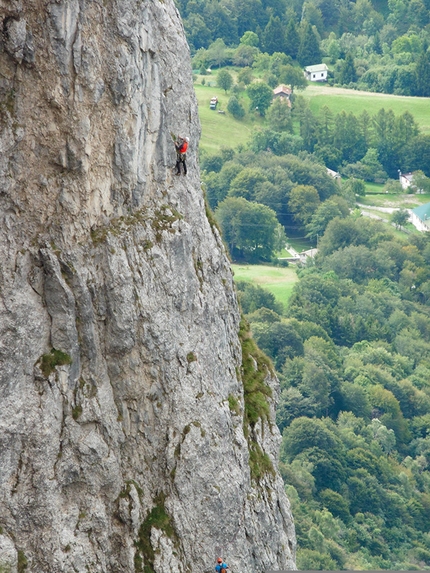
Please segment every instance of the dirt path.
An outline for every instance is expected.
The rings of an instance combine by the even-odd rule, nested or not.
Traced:
[[[383,207],[366,205],[358,203],[357,204],[359,208],[360,206],[360,209],[370,209],[373,211],[378,211],[391,214],[395,211],[397,211],[401,208],[397,207]],[[406,210],[410,211],[410,208]]]

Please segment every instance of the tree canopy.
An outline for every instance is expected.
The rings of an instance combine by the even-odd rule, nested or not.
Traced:
[[[225,239],[233,256],[256,262],[260,260],[270,260],[273,253],[283,247],[286,242],[286,238],[276,217],[276,213],[265,205],[248,201],[242,197],[229,197],[219,204],[215,212],[216,217],[221,227]]]
[[[248,86],[247,91],[250,101],[250,109],[257,110],[260,116],[265,116],[267,110],[272,102],[273,96],[273,90],[265,83],[260,81],[252,83]]]

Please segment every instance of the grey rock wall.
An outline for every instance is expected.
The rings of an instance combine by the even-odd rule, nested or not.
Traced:
[[[206,219],[196,156],[200,130],[187,48],[179,15],[171,0],[0,0],[0,347],[0,562],[14,572],[133,572],[148,567],[159,573],[210,571],[220,551],[235,573],[294,568],[295,537],[292,519],[280,475],[267,473],[257,484],[250,476],[248,443],[243,431],[243,393],[238,308],[229,266],[219,234]],[[280,435],[272,423],[259,421],[251,434],[276,467]],[[170,133],[190,136],[187,177],[172,176],[175,155]],[[238,400],[239,413],[230,410],[228,397]],[[276,397],[277,381],[267,377]]]

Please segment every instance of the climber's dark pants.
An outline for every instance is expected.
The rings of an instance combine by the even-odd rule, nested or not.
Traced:
[[[177,154],[176,167],[176,173],[179,174],[180,174],[181,170],[180,167],[182,162],[184,174],[187,174],[186,159],[186,155],[184,154]]]

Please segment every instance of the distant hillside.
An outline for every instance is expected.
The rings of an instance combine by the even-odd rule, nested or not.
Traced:
[[[267,118],[262,118],[255,114],[247,113],[243,119],[236,119],[226,110],[229,99],[232,95],[231,90],[227,93],[216,85],[217,69],[211,75],[198,77],[194,84],[194,88],[198,99],[199,115],[202,127],[202,136],[200,142],[200,148],[204,153],[213,154],[218,153],[221,147],[235,147],[239,145],[246,145],[251,139],[253,131],[263,129],[269,126]],[[373,114],[383,108],[387,110],[392,109],[396,115],[406,112],[411,113],[423,133],[430,134],[430,104],[427,98],[410,97],[388,94],[381,94],[328,86],[323,84],[309,84],[305,90],[299,93],[309,102],[310,109],[317,115],[325,105],[335,114],[343,111],[359,115],[365,110]],[[209,110],[209,100],[214,95],[218,97],[219,103],[217,110]],[[239,97],[242,97],[245,107],[249,106],[249,102],[244,91]],[[234,76],[237,71],[233,68],[228,68]],[[204,78],[205,85],[200,84]],[[218,113],[219,109],[225,113]]]
[[[243,67],[255,67],[262,55],[280,54],[286,56],[293,65],[303,67],[324,62],[329,66],[328,84],[375,92],[428,97],[430,93],[430,55],[428,48],[430,41],[430,7],[426,0],[383,2],[372,3],[368,0],[344,3],[339,0],[325,0],[315,3],[296,0],[203,0],[197,3],[193,0],[177,0],[191,49],[194,69],[204,69],[209,66],[232,65]],[[266,68],[265,81],[272,85],[274,73]]]

